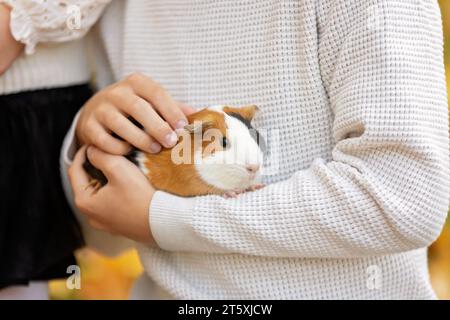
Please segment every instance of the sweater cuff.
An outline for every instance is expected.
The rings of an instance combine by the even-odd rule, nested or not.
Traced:
[[[194,236],[191,224],[192,214],[194,210],[195,202],[195,198],[184,198],[160,191],[154,193],[150,206],[149,221],[152,234],[159,247],[165,250],[172,251],[183,251],[192,246],[200,245],[197,238]]]
[[[61,155],[63,164],[65,168],[67,168],[71,165],[75,155],[78,149],[78,145],[76,137],[76,128],[81,111],[81,109],[75,116],[70,128],[65,137],[63,143],[61,151]]]
[[[153,196],[150,206],[149,221],[151,230],[153,237],[160,248],[170,251],[209,251],[205,239],[202,239],[194,230],[192,224],[196,198],[186,198],[177,196],[161,191],[157,191]]]

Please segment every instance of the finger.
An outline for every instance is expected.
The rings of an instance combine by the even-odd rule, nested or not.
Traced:
[[[104,225],[104,224],[101,223],[96,220],[92,219],[89,219],[88,222],[91,227],[98,230],[103,231],[107,231],[107,229]]]
[[[135,95],[124,95],[116,98],[117,107],[120,108],[126,113],[130,115],[144,127],[146,132],[154,138],[162,145],[168,148],[173,147],[176,143],[178,139],[176,134],[167,122],[163,120],[160,116],[147,101]]]
[[[125,172],[124,168],[127,164],[128,160],[124,157],[119,155],[113,155],[105,152],[93,146],[89,146],[87,149],[87,156],[90,162],[105,175],[108,181],[116,181],[118,176],[120,176],[120,172]]]
[[[85,188],[89,183],[89,177],[83,168],[83,164],[85,161],[86,146],[83,146],[78,150],[70,167],[69,168],[68,174],[71,185],[74,192],[79,192]]]
[[[192,107],[182,102],[178,102],[178,105],[182,111],[185,115],[189,115],[196,112],[196,110]]]
[[[152,153],[158,153],[161,149],[161,145],[153,139],[149,135],[139,128],[128,119],[121,113],[118,111],[110,111],[105,117],[103,125],[112,131],[125,140],[133,145],[137,148],[144,151]]]
[[[178,104],[168,93],[168,92],[152,79],[141,74],[133,74],[128,79],[135,93],[153,105],[159,113],[170,125],[174,129],[179,129],[184,127],[187,123],[187,119],[185,115],[178,105]]]
[[[72,189],[73,195],[74,204],[81,212],[85,213],[89,210],[86,210],[87,206],[87,195],[86,188],[89,184],[89,177],[83,168],[83,164],[87,158],[85,157],[86,151],[86,147],[84,146],[79,149],[75,156],[71,166],[70,166],[68,174]]]
[[[91,144],[111,154],[119,155],[123,155],[128,153],[131,149],[131,147],[126,141],[122,141],[118,139],[113,137],[101,124],[97,122],[93,122],[88,129],[89,131],[86,135],[86,142]]]

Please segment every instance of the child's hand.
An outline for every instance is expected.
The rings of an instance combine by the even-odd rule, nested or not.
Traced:
[[[162,145],[166,147],[173,147],[177,141],[177,135],[173,130],[184,127],[187,123],[186,114],[192,113],[193,109],[175,102],[167,92],[156,82],[142,74],[133,74],[123,80],[100,91],[85,104],[81,112],[77,127],[77,137],[80,143],[94,145],[108,153],[119,155],[127,153],[130,149],[130,144],[144,151],[155,153],[159,152]],[[140,129],[129,120],[130,115],[145,128]],[[124,139],[124,142],[114,137],[112,132]]]
[[[78,208],[88,219],[92,227],[116,234],[122,235],[129,238],[149,245],[154,243],[149,224],[149,206],[155,190],[140,169],[124,157],[105,153],[93,147],[89,147],[87,155],[94,166],[100,169],[107,177],[108,183],[97,192],[93,194],[92,189],[87,188],[90,179],[82,167],[85,161],[86,147],[82,147],[77,153],[68,173],[73,191],[75,204]]]
[[[0,58],[0,76],[4,73],[21,53],[23,51],[24,45],[13,38],[10,29],[10,8],[4,4],[0,4]]]

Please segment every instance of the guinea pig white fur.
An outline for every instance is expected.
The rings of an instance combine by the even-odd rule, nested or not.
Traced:
[[[259,180],[263,157],[263,153],[258,143],[259,135],[250,125],[250,121],[237,113],[230,112],[228,113],[224,111],[224,106],[214,106],[207,109],[223,114],[226,128],[226,145],[223,149],[203,157],[201,149],[195,151],[194,161],[196,169],[203,180],[207,183],[219,189],[230,191],[244,190],[249,188]]]

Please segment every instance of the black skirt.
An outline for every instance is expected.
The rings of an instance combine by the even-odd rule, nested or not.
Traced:
[[[33,280],[45,280],[66,277],[67,266],[76,264],[73,252],[84,244],[79,226],[65,198],[60,177],[59,158],[62,142],[77,111],[92,94],[88,84],[63,88],[32,91],[0,96],[0,288],[12,285],[25,284]]]

